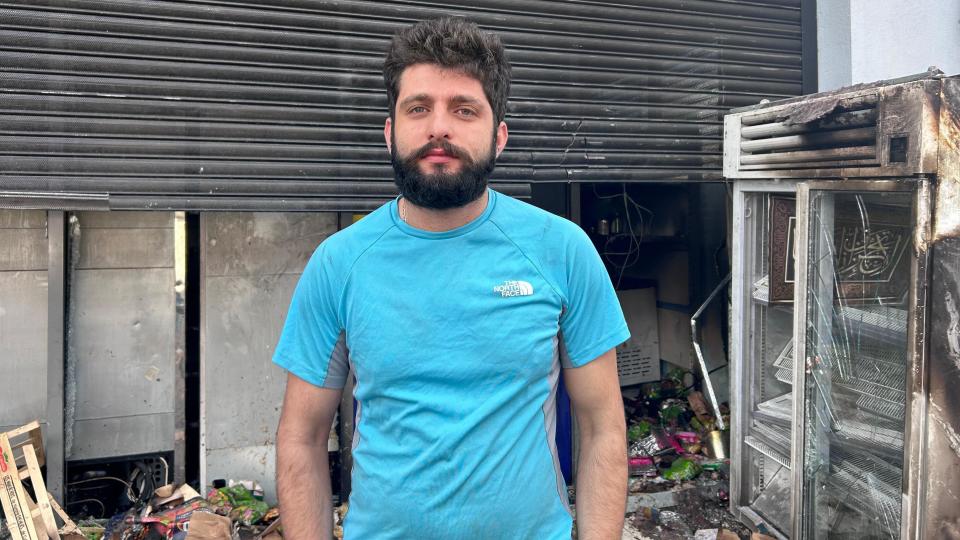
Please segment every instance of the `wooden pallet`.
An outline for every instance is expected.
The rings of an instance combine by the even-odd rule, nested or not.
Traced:
[[[77,528],[48,492],[40,469],[45,462],[41,430],[39,422],[35,421],[11,431],[0,433],[0,500],[13,540],[60,540],[60,534],[70,534],[76,532]],[[55,510],[65,525],[59,530],[54,515]],[[33,494],[29,494],[22,481],[30,479]]]

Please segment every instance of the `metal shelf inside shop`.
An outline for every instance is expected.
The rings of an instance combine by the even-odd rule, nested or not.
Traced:
[[[907,341],[907,310],[895,307],[879,306],[843,306],[839,308],[839,315],[844,324],[847,335],[854,335],[880,343],[901,346]]]
[[[860,513],[883,516],[899,520],[902,470],[875,456],[861,452],[849,452],[840,447],[835,447],[831,449],[830,467],[831,475],[827,478],[827,483],[837,501]]]
[[[790,452],[790,431],[789,427],[780,426],[768,424],[761,421],[755,421],[751,430],[751,434],[746,437],[744,441],[747,445],[770,458],[781,465],[789,469],[791,465]]]
[[[763,304],[769,304],[769,276],[766,275],[753,283],[751,294],[751,297],[756,301]]]
[[[855,352],[836,362],[833,370],[834,392],[841,398],[848,398],[860,409],[897,422],[902,422],[904,418],[906,376],[905,353],[898,350],[883,349],[875,346],[862,346]]]
[[[905,388],[905,353],[874,345],[857,347],[856,354],[844,354],[842,359],[835,362],[832,371],[834,390],[837,394],[850,394],[851,399],[859,409],[865,410],[886,418],[902,422],[904,418]],[[795,353],[792,340],[784,348],[772,365],[776,379],[786,384],[792,384],[794,364],[793,353]]]
[[[772,364],[772,366],[775,370],[775,378],[781,382],[792,385],[793,381],[793,367],[794,341],[792,338],[779,354]]]
[[[793,403],[792,392],[789,392],[775,398],[759,403],[755,412],[755,417],[760,418],[767,418],[771,421],[776,424],[789,426],[792,422],[793,410],[792,412]]]
[[[879,418],[873,414],[853,407],[843,408],[835,425],[836,430],[834,434],[836,440],[834,444],[850,451],[861,451],[881,456],[889,462],[898,464],[902,462],[902,456],[904,445],[903,424],[883,418]]]
[[[860,379],[835,380],[836,393],[840,394],[845,390],[851,393],[858,394],[854,398],[861,409],[871,412],[880,416],[902,421],[904,417],[904,403],[905,394],[902,389],[895,389],[869,381]]]

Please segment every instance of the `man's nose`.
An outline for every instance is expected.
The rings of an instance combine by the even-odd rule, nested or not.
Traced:
[[[436,112],[432,115],[430,129],[430,140],[441,139],[449,139],[451,135],[451,119],[446,112]]]

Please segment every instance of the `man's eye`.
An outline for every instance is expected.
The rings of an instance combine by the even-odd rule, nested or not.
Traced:
[[[460,109],[457,111],[459,115],[466,116],[475,116],[476,114],[475,110],[469,109]]]
[[[412,114],[417,114],[422,113],[427,111],[426,107],[420,106],[416,106],[411,108],[408,112]]]

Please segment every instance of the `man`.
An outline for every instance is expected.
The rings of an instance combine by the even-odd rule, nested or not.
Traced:
[[[569,539],[572,521],[554,442],[556,389],[561,366],[578,422],[580,438],[577,502],[579,536],[583,539],[620,539],[625,506],[626,480],[625,428],[613,347],[630,337],[615,294],[594,246],[575,224],[488,189],[487,180],[509,136],[504,119],[511,72],[499,39],[460,19],[425,21],[396,33],[383,67],[391,113],[383,129],[401,196],[323,242],[309,261],[295,293],[273,361],[290,372],[278,433],[278,488],[286,539],[330,538],[332,513],[326,442],[349,367],[355,372],[358,419],[354,441],[351,504],[345,524],[346,539]]]

